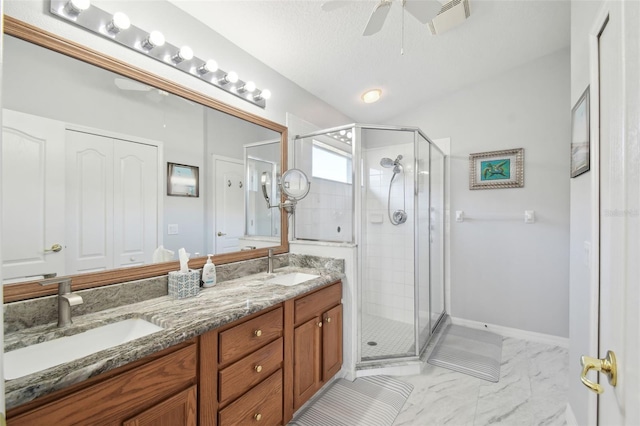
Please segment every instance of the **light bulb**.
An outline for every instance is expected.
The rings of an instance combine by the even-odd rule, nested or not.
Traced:
[[[237,73],[233,71],[229,71],[219,82],[223,85],[229,83],[236,83],[239,79],[238,75]]]
[[[141,45],[143,49],[148,50],[164,45],[165,41],[164,35],[158,31],[152,31],[146,39],[142,41]]]
[[[127,15],[121,12],[116,12],[113,16],[112,20],[107,24],[106,28],[107,32],[112,34],[116,34],[123,30],[129,29],[131,23]]]
[[[341,136],[344,136],[346,134],[346,130],[342,130],[339,132]]]
[[[233,71],[230,71],[225,77],[228,82],[232,83],[236,83],[239,79],[238,74]]]
[[[270,99],[271,95],[271,94],[270,90],[266,89],[264,89],[253,98],[256,100],[262,100],[262,99],[266,100]]]
[[[203,75],[209,73],[211,73],[217,71],[218,67],[218,65],[216,61],[211,59],[208,59],[203,65],[198,68],[198,72]]]
[[[366,103],[373,103],[379,100],[381,96],[381,90],[379,89],[374,89],[366,92],[362,94],[361,99]]]
[[[68,13],[72,15],[78,15],[89,8],[91,5],[90,0],[70,0],[65,7]]]
[[[176,54],[172,57],[172,61],[177,64],[183,61],[187,61],[192,59],[194,55],[193,51],[190,47],[186,46],[182,46]]]
[[[254,82],[252,81],[247,81],[244,85],[238,88],[238,91],[241,92],[246,92],[251,93],[255,91],[256,90],[256,86]]]
[[[347,136],[350,140],[352,137],[352,132],[348,132],[347,135]]]

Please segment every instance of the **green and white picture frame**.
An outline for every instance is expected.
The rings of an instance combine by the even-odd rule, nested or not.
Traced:
[[[470,154],[469,160],[470,164],[469,178],[471,190],[482,189],[517,188],[524,186],[524,148],[513,149]]]

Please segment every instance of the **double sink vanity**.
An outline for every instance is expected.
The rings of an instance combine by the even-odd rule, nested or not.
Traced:
[[[286,424],[304,403],[341,369],[342,361],[342,283],[344,264],[339,260],[287,254],[278,257],[278,268],[271,274],[264,271],[262,258],[223,266],[228,272],[220,275],[230,278],[200,292],[196,297],[181,299],[153,294],[152,298],[134,303],[122,301],[120,306],[74,316],[72,325],[60,329],[54,322],[21,328],[15,316],[29,311],[31,300],[4,305],[9,328],[5,335],[5,386],[8,424],[122,424],[127,425],[160,424],[183,425]],[[112,302],[133,289],[139,299],[148,287],[163,285],[162,277],[112,286],[114,293],[106,296]],[[93,296],[105,298],[103,288],[83,291],[82,297],[89,302]]]

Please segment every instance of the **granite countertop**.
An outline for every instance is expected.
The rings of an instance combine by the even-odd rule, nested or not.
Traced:
[[[10,409],[34,399],[116,368],[197,336],[327,284],[344,278],[344,274],[337,270],[290,266],[286,266],[276,270],[274,274],[263,272],[220,283],[210,288],[202,288],[198,296],[184,299],[176,299],[170,296],[164,296],[124,306],[72,318],[74,323],[70,328],[60,329],[53,323],[5,334],[5,352],[66,335],[74,334],[107,324],[129,318],[141,318],[163,327],[163,330],[127,343],[101,351],[80,359],[19,378],[5,381],[5,392],[6,408]],[[270,277],[296,272],[319,275],[321,277],[293,286],[284,286],[265,283]]]

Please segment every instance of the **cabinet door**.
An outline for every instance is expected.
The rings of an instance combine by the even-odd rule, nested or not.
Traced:
[[[174,426],[178,425],[185,426],[195,426],[197,417],[196,412],[197,405],[196,386],[195,385],[156,405],[144,412],[124,422],[122,426]]]
[[[320,367],[320,343],[322,323],[320,317],[315,317],[295,328],[294,334],[294,411],[301,406],[320,388]]]
[[[323,314],[322,341],[322,381],[326,382],[338,372],[342,365],[342,357],[343,351],[342,344],[343,340],[342,325],[342,306],[341,303]]]

